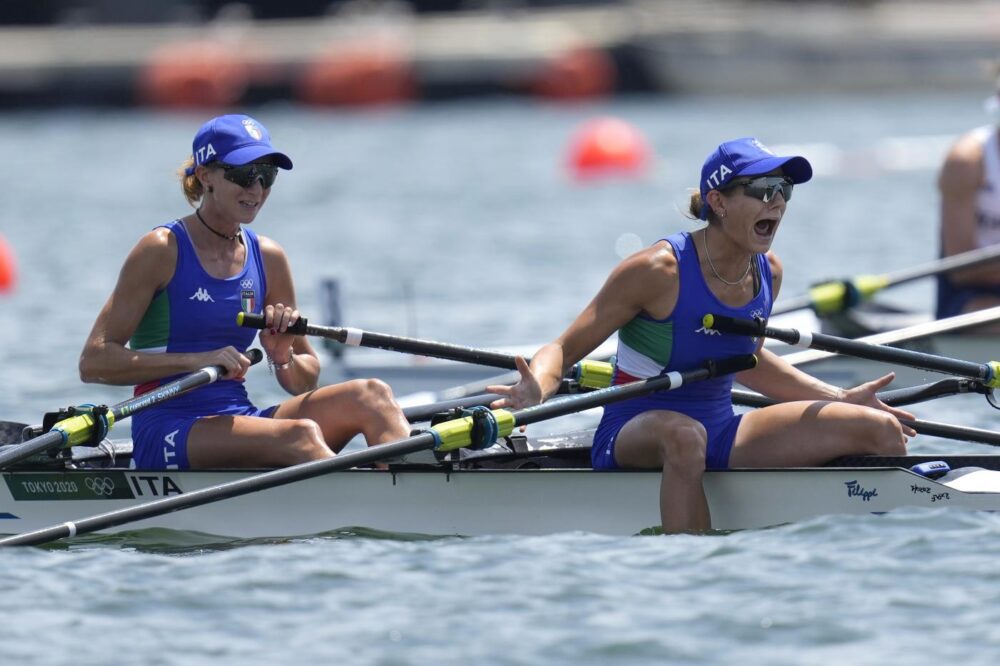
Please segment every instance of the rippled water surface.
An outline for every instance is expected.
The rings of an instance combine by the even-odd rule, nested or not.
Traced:
[[[392,664],[901,663],[993,663],[998,650],[1000,523],[992,514],[903,510],[887,516],[831,517],[771,529],[705,536],[611,538],[578,532],[547,537],[413,538],[360,531],[278,541],[232,542],[191,534],[148,532],[80,539],[67,545],[2,551],[0,655],[5,663],[69,664],[304,663]],[[818,168],[816,181],[797,189],[775,246],[785,263],[785,295],[797,295],[817,279],[903,269],[937,256],[935,168],[949,139],[986,121],[977,93],[876,98],[840,96],[730,101],[713,98],[637,98],[602,105],[566,108],[502,100],[418,107],[369,115],[320,113],[282,106],[253,109],[297,166],[282,176],[254,227],[282,243],[291,259],[302,311],[322,316],[324,278],[340,280],[346,324],[361,328],[479,346],[534,344],[559,333],[599,286],[623,249],[693,226],[679,214],[705,154],[722,139],[751,134],[805,152]],[[145,230],[187,211],[173,176],[202,117],[141,112],[64,111],[0,115],[0,141],[17,170],[0,202],[0,231],[19,260],[19,288],[0,299],[0,418],[31,423],[61,404],[124,400],[124,390],[81,385],[75,372],[77,354],[128,250]],[[580,122],[605,113],[625,118],[646,135],[657,156],[645,178],[586,184],[575,183],[565,172],[567,147]],[[916,406],[921,418],[997,429],[998,419],[981,398],[962,396]],[[919,282],[884,295],[889,302],[929,309],[932,285]],[[260,404],[282,398],[273,378],[254,370],[248,388]],[[913,451],[983,452],[991,448],[919,437]]]

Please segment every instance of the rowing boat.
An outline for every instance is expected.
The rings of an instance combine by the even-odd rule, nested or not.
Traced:
[[[656,531],[659,524],[658,501],[661,476],[657,471],[600,472],[589,469],[589,431],[533,440],[513,436],[484,451],[454,451],[442,460],[429,451],[397,458],[384,469],[352,468],[106,530],[161,528],[236,538],[291,537],[360,529],[397,534],[450,535],[518,534],[537,535],[574,531],[614,535],[631,535]],[[1000,455],[841,459],[823,467],[709,471],[704,482],[715,529],[728,531],[774,526],[831,514],[872,515],[905,508],[1000,511]],[[249,477],[256,471],[211,470],[154,472],[129,469],[130,442],[105,440],[100,447],[79,446],[63,458],[36,457],[2,473],[0,488],[0,533],[18,534],[94,514],[118,510]],[[910,468],[940,460],[952,468],[946,475],[932,479]]]

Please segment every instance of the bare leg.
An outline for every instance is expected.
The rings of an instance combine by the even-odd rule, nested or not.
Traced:
[[[791,402],[762,408],[745,414],[737,432],[730,458],[730,467],[767,467],[806,466],[822,464],[842,455],[904,455],[906,439],[897,420],[889,413],[871,408],[838,402]]]
[[[201,418],[192,426],[187,443],[188,458],[192,468],[265,468],[286,466],[333,456],[323,439],[321,431],[315,422],[305,419],[287,420],[242,416],[215,416]]]
[[[385,443],[405,438],[409,435],[410,427],[388,386],[380,380],[364,379],[323,387],[311,392],[291,398],[280,405],[273,415],[275,419],[310,419],[319,425],[324,439],[332,451],[339,452],[351,438],[361,433],[369,445]]]
[[[369,445],[404,439],[409,435],[409,425],[386,384],[377,380],[355,380],[326,387],[289,399],[277,407],[272,418],[220,416],[200,418],[189,432],[187,447],[189,461],[194,468],[228,467],[258,468],[287,466],[330,457],[341,450],[352,437],[362,433]]]
[[[1000,299],[984,295],[970,299],[963,308],[963,313],[967,313],[1000,305]],[[996,334],[1000,333],[1000,323],[987,324],[989,325],[978,326],[969,330],[969,333],[976,334]]]
[[[711,528],[711,520],[702,482],[705,468],[707,437],[704,427],[698,422],[680,413],[660,410],[646,412],[631,419],[619,432],[615,445],[615,459],[619,466],[629,468],[662,468],[660,496],[661,523],[664,533],[703,532]]]

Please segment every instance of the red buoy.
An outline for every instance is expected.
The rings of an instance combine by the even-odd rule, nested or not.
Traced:
[[[623,120],[610,117],[603,117],[588,122],[576,133],[572,141],[569,159],[569,166],[574,176],[583,179],[613,175],[635,176],[641,174],[649,164],[651,152],[645,139],[640,132]]]
[[[7,244],[2,236],[0,236],[0,293],[8,292],[12,290],[16,281],[16,267],[13,252]]]

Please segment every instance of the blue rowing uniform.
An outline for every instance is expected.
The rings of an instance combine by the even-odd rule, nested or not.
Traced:
[[[131,349],[148,353],[206,352],[232,346],[244,353],[255,339],[254,330],[238,326],[236,321],[238,312],[261,313],[267,287],[263,261],[257,236],[249,229],[241,229],[246,251],[246,260],[242,271],[232,277],[221,279],[209,275],[202,266],[184,224],[179,219],[162,226],[174,233],[177,244],[177,260],[173,276],[165,288],[156,293],[129,343]],[[202,416],[219,415],[271,416],[274,406],[263,411],[252,404],[242,381],[221,379],[134,415],[132,423],[134,467],[141,469],[188,469],[187,436],[194,422]],[[180,377],[176,375],[136,387],[137,395]]]
[[[983,158],[983,182],[976,194],[976,249],[1000,244],[1000,129],[988,126],[973,130],[975,137],[982,142]],[[1000,284],[955,285],[947,272],[937,275],[936,318],[941,319],[962,314],[970,301],[979,297],[988,297],[1000,300]]]
[[[678,263],[680,289],[677,302],[672,314],[663,319],[656,319],[643,312],[620,329],[617,360],[613,384],[619,384],[665,374],[672,371],[686,371],[703,367],[706,361],[754,353],[759,340],[743,336],[722,334],[704,327],[702,321],[705,314],[711,313],[746,319],[769,316],[773,302],[771,269],[766,256],[762,254],[753,256],[759,278],[759,287],[753,298],[744,306],[734,308],[721,303],[705,282],[694,243],[690,233],[679,233],[663,239],[670,243]],[[638,415],[651,410],[668,410],[682,413],[702,423],[709,434],[705,465],[710,469],[726,469],[741,416],[734,413],[731,399],[732,375],[726,375],[607,405],[594,437],[591,455],[593,468],[606,470],[618,468],[614,455],[615,440],[623,425]]]

